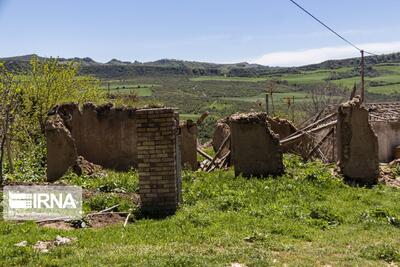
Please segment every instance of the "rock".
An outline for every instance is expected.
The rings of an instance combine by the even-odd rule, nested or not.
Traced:
[[[102,167],[99,165],[97,165],[88,161],[82,156],[78,156],[76,161],[73,167],[73,171],[78,175],[85,175],[90,176],[98,174],[100,171],[101,173]]]
[[[57,235],[56,238],[55,242],[54,242],[56,246],[68,244],[72,242],[73,241],[69,238],[68,237],[64,237]]]
[[[38,252],[43,253],[48,253],[49,251],[49,249],[52,243],[51,241],[37,241],[35,245],[33,245],[33,249]]]
[[[47,253],[53,248],[56,246],[66,245],[76,240],[76,238],[72,238],[64,237],[57,235],[55,239],[56,240],[48,241],[37,241],[35,245],[32,246],[33,249],[38,252],[43,253]]]
[[[21,241],[21,242],[14,244],[14,246],[19,247],[23,247],[27,246],[28,242],[26,241]]]

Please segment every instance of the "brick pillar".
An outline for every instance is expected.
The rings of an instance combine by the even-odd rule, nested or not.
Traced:
[[[176,141],[177,125],[173,109],[165,108],[159,108],[155,109],[144,109],[136,111],[137,125],[137,139],[138,161],[139,183],[139,192],[141,199],[143,213],[155,216],[164,216],[174,214],[178,206],[180,193],[179,179],[180,175],[177,170],[177,164],[176,160],[177,154],[177,146]]]

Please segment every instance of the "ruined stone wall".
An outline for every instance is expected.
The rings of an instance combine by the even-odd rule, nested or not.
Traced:
[[[57,111],[65,121],[66,126],[70,131],[75,141],[77,149],[77,153],[85,158],[89,161],[107,168],[119,170],[126,170],[137,166],[136,133],[136,119],[135,114],[136,110],[132,108],[116,108],[111,105],[98,106],[88,103],[83,105],[80,111],[78,104],[72,104],[60,106]]]
[[[199,166],[197,159],[197,142],[198,130],[197,125],[190,120],[187,121],[180,124],[180,136],[181,158],[182,167],[186,167],[192,170],[197,170]]]
[[[338,110],[337,129],[337,148],[340,170],[344,177],[352,181],[362,184],[373,184],[377,182],[379,171],[378,148],[378,140],[369,122],[369,116],[368,112],[364,107],[360,106],[360,102],[358,98],[354,98],[353,100],[340,105]]]
[[[47,178],[49,181],[53,181],[61,177],[70,167],[74,165],[76,161],[78,156],[76,146],[73,138],[69,130],[65,126],[62,119],[57,115],[51,120],[47,121],[46,126],[47,148]]]
[[[297,130],[295,126],[288,120],[279,118],[275,118],[267,117],[267,120],[269,124],[271,129],[275,134],[279,135],[280,140],[281,140],[296,132],[297,132]]]
[[[215,126],[214,132],[213,134],[212,145],[215,152],[217,152],[220,147],[225,139],[230,135],[230,128],[227,122],[227,118],[223,120],[219,120]],[[230,150],[230,144],[226,144],[222,150],[220,154],[221,158],[225,156]]]
[[[266,113],[252,113],[248,114],[238,114],[232,115],[229,119],[229,124],[231,132],[231,147],[233,163],[236,176],[241,174],[246,177],[265,177],[271,175],[279,175],[283,173],[284,169],[282,159],[282,152],[278,136],[273,133],[269,126]]]
[[[376,134],[378,139],[379,153],[379,161],[386,163],[391,162],[394,158],[394,149],[400,145],[400,122],[384,121],[372,121],[371,124],[373,129]]]
[[[158,215],[162,216],[172,214],[175,212],[179,204],[181,183],[180,178],[180,168],[177,164],[177,153],[180,153],[177,149],[177,139],[176,135],[178,124],[173,109],[145,109],[136,111],[137,127],[138,171],[139,173],[139,193],[141,197],[142,210],[145,214]]]
[[[133,167],[137,167],[136,122],[135,109],[127,108],[115,108],[110,104],[101,106],[97,106],[91,103],[85,103],[81,109],[76,103],[72,103],[56,106],[48,120],[46,129],[47,149],[47,175],[49,180],[54,180],[61,177],[67,170],[75,164],[78,156],[82,156],[88,161],[106,168],[121,170],[127,170]]]

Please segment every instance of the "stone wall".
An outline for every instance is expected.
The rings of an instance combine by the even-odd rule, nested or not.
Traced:
[[[247,114],[238,114],[232,115],[229,119],[229,123],[231,134],[231,147],[233,163],[236,176],[240,174],[246,177],[265,177],[271,175],[279,175],[283,173],[284,169],[282,159],[282,152],[279,140],[279,136],[273,133],[267,121],[267,117],[266,113],[251,113]]]
[[[391,162],[394,158],[394,149],[400,145],[400,122],[386,121],[372,121],[371,124],[373,129],[376,134],[378,139],[379,155],[379,161],[386,163]]]
[[[360,106],[360,102],[358,98],[353,98],[353,100],[342,104],[338,108],[337,131],[337,149],[340,171],[346,179],[362,184],[373,184],[377,182],[379,171],[378,148],[378,140],[369,122],[369,116],[368,112],[364,107]]]
[[[199,166],[197,159],[197,142],[198,130],[197,125],[190,120],[180,123],[180,138],[181,156],[181,160],[182,166],[188,168],[192,170],[197,170]]]
[[[137,125],[138,170],[139,174],[139,192],[141,199],[142,211],[146,214],[161,216],[173,214],[176,210],[178,206],[180,198],[180,168],[177,164],[177,140],[176,135],[178,124],[173,109],[144,109],[136,111]]]

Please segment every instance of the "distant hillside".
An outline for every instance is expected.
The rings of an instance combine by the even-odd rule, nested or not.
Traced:
[[[356,58],[353,58],[337,60],[329,60],[321,63],[303,66],[297,68],[297,69],[306,70],[330,69],[334,69],[344,67],[353,67],[357,68],[360,64],[360,57]],[[393,53],[391,54],[375,56],[369,56],[365,57],[365,61],[366,65],[372,65],[386,63],[400,63],[400,53]]]
[[[316,64],[299,67],[285,68],[271,67],[255,64],[250,64],[245,62],[233,64],[220,64],[201,62],[164,59],[152,62],[130,62],[113,59],[106,63],[99,63],[90,58],[72,58],[68,59],[62,58],[57,59],[63,62],[77,62],[81,65],[80,74],[93,75],[100,78],[125,78],[139,76],[154,76],[177,75],[202,76],[217,76],[240,77],[260,77],[273,74],[277,74],[298,73],[302,71],[308,71],[322,69],[335,69],[343,67],[359,68],[360,58],[352,58],[340,60],[331,60]],[[29,67],[29,61],[35,56],[44,61],[46,58],[35,55],[26,55],[20,56],[4,58],[0,58],[5,63],[8,68],[16,72],[26,72]],[[366,57],[366,61],[367,65],[371,65],[385,63],[400,63],[400,53],[377,56],[370,56]]]

